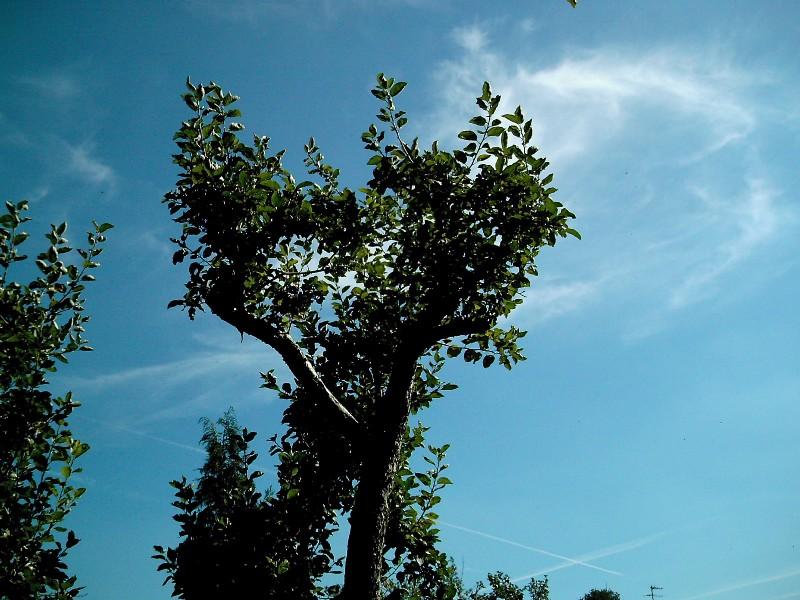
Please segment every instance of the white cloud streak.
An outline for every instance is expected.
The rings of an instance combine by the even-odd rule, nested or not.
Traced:
[[[526,550],[551,557],[560,559],[572,566],[581,566],[606,573],[616,575],[622,575],[622,573],[591,564],[579,558],[573,558],[546,550],[539,548],[519,543],[509,539],[497,536],[484,532],[459,525],[443,521],[438,521],[441,525],[469,533],[495,541]]]
[[[399,6],[420,7],[434,6],[438,3],[433,0],[269,0],[234,0],[226,4],[226,10],[220,11],[216,2],[209,0],[185,0],[185,4],[194,11],[202,10],[211,18],[237,23],[256,25],[285,16],[304,16],[307,20],[310,16],[316,25],[335,22],[344,11],[355,10],[389,8],[395,9]],[[445,0],[437,0],[440,5]]]
[[[793,598],[800,597],[800,592],[792,592],[784,594],[783,594],[776,596],[771,597],[767,600],[784,600],[789,598]]]
[[[203,352],[189,358],[156,365],[134,367],[110,373],[97,375],[92,377],[68,379],[71,385],[94,389],[104,389],[134,382],[158,382],[159,387],[174,386],[202,377],[217,376],[222,372],[250,367],[264,367],[264,355],[260,352],[221,352],[210,353]]]
[[[485,47],[487,43],[487,36],[483,29],[475,25],[471,26],[456,28],[452,34],[455,42],[470,53],[476,53],[482,51]]]
[[[486,49],[488,33],[477,26],[454,29],[454,38],[467,52],[461,60],[442,63],[437,72],[438,89],[442,90],[441,108],[432,118],[440,136],[454,137],[466,122],[465,108],[471,106],[483,80],[491,80],[493,87],[502,95],[505,108],[521,104],[534,114],[538,141],[551,157],[561,163],[584,155],[622,132],[627,124],[641,129],[649,126],[640,117],[645,113],[667,113],[701,121],[706,137],[695,147],[693,157],[698,159],[744,137],[753,130],[756,120],[753,108],[742,98],[742,91],[752,82],[714,53],[691,54],[667,48],[647,52],[627,53],[608,48],[585,51],[563,59],[553,66],[539,68]]]
[[[93,155],[91,147],[86,144],[74,145],[65,142],[65,149],[68,161],[66,165],[67,172],[71,174],[76,175],[94,185],[114,185],[116,176],[112,168]]]
[[[88,394],[115,397],[119,390],[135,389],[139,402],[129,406],[108,405],[108,409],[114,411],[114,417],[105,416],[106,421],[122,422],[138,431],[148,424],[178,417],[207,414],[209,410],[217,410],[221,401],[235,397],[238,408],[253,403],[261,404],[271,397],[258,388],[258,372],[276,369],[280,377],[290,376],[277,354],[256,344],[242,343],[231,335],[217,335],[213,332],[194,337],[197,347],[188,357],[163,363],[130,367],[111,372],[95,373],[89,376],[65,376],[59,381],[82,396]]]
[[[615,302],[615,313],[622,321],[623,337],[634,341],[663,329],[678,311],[717,297],[736,281],[730,274],[746,268],[749,260],[779,251],[772,241],[792,235],[786,231],[799,221],[766,167],[754,174],[761,162],[756,137],[762,122],[778,113],[761,92],[776,79],[768,74],[747,72],[739,67],[730,55],[712,46],[690,50],[666,46],[645,51],[611,47],[574,52],[547,64],[523,59],[524,52],[505,53],[502,44],[491,43],[489,30],[474,25],[455,29],[451,35],[461,49],[458,59],[440,63],[435,75],[438,107],[421,124],[419,136],[453,140],[473,113],[469,108],[484,79],[490,80],[496,93],[503,95],[502,113],[520,103],[534,119],[535,139],[560,172],[572,172],[574,183],[567,204],[578,214],[577,229],[594,225],[594,236],[586,236],[583,245],[592,245],[592,252],[559,280],[536,282],[515,318],[524,326],[533,326],[589,307],[601,299]],[[625,159],[632,176],[609,184],[608,170],[623,172],[618,161]]]
[[[592,299],[599,289],[599,282],[587,281],[574,281],[565,283],[541,281],[535,283],[525,298],[523,303],[513,317],[513,321],[517,321],[524,327],[531,327],[556,317],[579,309]]]
[[[768,576],[759,577],[741,581],[712,590],[695,595],[683,598],[682,600],[699,600],[716,596],[730,592],[765,584],[783,580],[794,577],[800,576],[800,568],[794,568],[783,572]],[[780,596],[783,597],[792,597],[791,596]]]
[[[705,190],[695,189],[695,194],[701,198],[709,207],[705,214],[706,219],[727,225],[726,230],[736,231],[735,235],[721,242],[709,259],[698,264],[686,278],[670,295],[670,307],[680,308],[701,299],[708,293],[715,280],[752,255],[758,247],[771,239],[783,220],[789,217],[775,203],[776,192],[764,180],[752,178],[748,180],[746,192],[733,202],[722,202]]]
[[[619,554],[643,547],[667,535],[667,531],[642,537],[626,542],[610,546],[581,555],[569,561],[565,561],[513,579],[514,583],[527,580],[581,564],[610,556]]]
[[[57,100],[63,100],[77,96],[80,92],[80,85],[77,79],[62,72],[54,73],[21,76],[17,80],[19,83],[33,90],[40,96]]]
[[[205,454],[204,450],[198,447],[185,444],[172,440],[158,436],[153,435],[141,430],[133,429],[129,427],[96,419],[90,417],[82,416],[81,419],[88,420],[104,427],[108,427],[139,437],[151,440],[166,445],[190,451],[196,453]]]

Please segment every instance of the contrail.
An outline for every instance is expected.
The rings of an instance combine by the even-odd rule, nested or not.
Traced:
[[[781,580],[796,576],[800,576],[800,568],[796,568],[778,574],[749,580],[743,581],[721,588],[715,590],[684,598],[683,600],[698,600],[702,598],[707,598],[728,592],[737,590],[762,584]],[[792,597],[790,596],[780,596],[783,597]]]
[[[623,575],[620,572],[607,569],[591,564],[580,559],[576,559],[555,553],[542,549],[526,545],[504,538],[496,536],[483,532],[440,520],[439,523],[448,527],[477,535],[489,539],[545,555],[565,561],[571,566],[578,565],[614,575]]]
[[[793,598],[800,597],[800,592],[789,592],[791,593],[784,594],[777,596],[772,597],[768,600],[783,600],[789,598]]]
[[[202,454],[206,454],[205,450],[168,439],[156,436],[120,425],[99,420],[89,417],[81,415],[78,420],[82,419],[93,422],[106,427],[110,427],[121,431],[165,444]]]
[[[573,560],[566,560],[558,564],[545,568],[533,573],[518,577],[512,580],[514,583],[554,572],[563,569],[575,566],[577,564],[584,564],[584,561],[590,561],[625,552],[644,546],[667,534],[669,532],[661,532],[593,551],[579,556]]]
[[[110,427],[124,432],[129,434],[138,436],[168,445],[187,450],[201,454],[206,455],[206,451],[200,448],[168,439],[153,435],[124,426],[95,419],[90,417],[81,416],[77,419],[83,419],[94,422],[103,426]],[[260,470],[274,474],[278,474],[275,469],[261,465]]]

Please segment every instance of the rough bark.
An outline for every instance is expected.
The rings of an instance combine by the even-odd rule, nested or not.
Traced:
[[[340,600],[379,600],[380,589],[386,533],[389,520],[389,499],[395,483],[395,476],[400,465],[401,452],[410,410],[410,392],[416,361],[405,359],[392,375],[386,395],[382,400],[369,436],[368,446],[364,447],[365,459],[351,515],[344,583]]]

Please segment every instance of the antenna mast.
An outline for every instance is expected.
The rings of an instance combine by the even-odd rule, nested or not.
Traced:
[[[656,594],[655,591],[658,590],[663,590],[663,587],[659,587],[651,585],[650,588],[650,592],[644,595],[644,597],[649,598],[652,600],[654,600],[657,598],[663,598],[663,594]]]

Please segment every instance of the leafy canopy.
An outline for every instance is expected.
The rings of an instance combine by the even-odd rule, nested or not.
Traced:
[[[75,534],[60,524],[86,489],[69,485],[70,476],[81,471],[74,462],[88,450],[88,445],[75,438],[69,429],[68,418],[79,404],[70,393],[56,397],[47,389],[49,373],[55,372],[59,363],[67,363],[70,352],[91,350],[83,337],[85,322],[83,293],[86,283],[95,279],[89,272],[98,266],[96,260],[110,224],[95,224],[94,231],[88,234],[88,249],[77,249],[79,260],[70,264],[68,258],[72,251],[65,236],[67,224],[52,225],[46,236],[48,245],[30,265],[20,249],[29,235],[20,229],[31,219],[24,215],[28,207],[26,202],[6,203],[6,213],[0,215],[0,433],[0,594],[3,600],[21,598],[64,599],[77,596],[76,577],[68,575],[64,561],[68,550],[79,542]],[[13,267],[33,270],[35,275],[28,284],[11,279]]]
[[[400,340],[411,336],[419,353],[451,335],[468,335],[467,343],[478,347],[464,356],[467,361],[492,363],[495,354],[506,368],[521,357],[516,341],[522,333],[514,327],[503,330],[494,325],[522,302],[521,293],[537,273],[535,259],[541,247],[576,231],[567,225],[573,215],[553,198],[552,175],[542,175],[548,164],[531,143],[533,127],[518,107],[514,113],[497,116],[500,96],[493,96],[487,82],[477,102],[482,112],[469,121],[473,127],[458,134],[467,144],[451,153],[439,149],[437,143],[422,151],[416,140],[406,144],[399,134],[408,121],[404,112],[396,109],[395,98],[407,84],[380,76],[373,94],[384,104],[378,115],[397,139],[385,145],[385,134],[373,125],[361,135],[374,169],[372,180],[358,192],[339,186],[339,171],[326,163],[313,138],[305,146],[308,171],[319,180],[298,182],[282,165],[283,150],[270,156],[267,137],[254,136],[252,147],[241,142],[236,135],[244,126],[232,120],[241,113],[230,106],[238,99],[215,84],[190,86],[184,100],[196,114],[175,135],[181,153],[174,158],[183,171],[176,189],[164,198],[183,229],[173,261],[191,260],[185,297],[170,304],[187,307],[190,317],[206,305],[226,320],[276,339],[291,329],[298,334],[300,346],[311,355],[336,346],[353,352],[337,382],[356,392],[359,360],[390,359]]]
[[[594,588],[584,595],[581,600],[620,600],[620,594],[612,590],[607,588],[599,589]]]
[[[204,419],[202,442],[208,454],[197,485],[190,483],[184,478],[170,483],[176,489],[174,506],[180,510],[174,518],[180,525],[181,541],[176,548],[155,547],[156,553],[153,557],[161,561],[158,570],[168,572],[164,584],[172,580],[174,587],[173,596],[190,599],[246,597],[255,590],[264,590],[263,597],[274,598],[266,591],[275,587],[276,578],[286,570],[286,563],[270,559],[277,554],[271,531],[280,528],[280,523],[270,523],[269,494],[266,498],[256,490],[255,480],[264,473],[249,469],[258,456],[247,447],[257,435],[239,427],[233,411],[229,410],[216,424]]]
[[[525,333],[501,320],[518,306],[537,271],[535,260],[541,248],[577,232],[568,225],[574,215],[553,198],[552,174],[545,174],[548,164],[532,144],[533,124],[519,109],[500,115],[500,99],[485,82],[476,102],[480,112],[458,136],[461,146],[453,152],[403,139],[408,117],[394,103],[407,84],[379,74],[373,94],[381,104],[377,117],[383,128],[372,125],[361,135],[373,172],[365,187],[355,190],[340,185],[339,170],[327,163],[313,138],[304,146],[309,180],[298,181],[282,164],[284,151],[271,154],[267,137],[254,136],[252,146],[239,140],[237,97],[214,84],[197,85],[188,80],[184,100],[194,115],[175,133],[179,182],[164,199],[181,228],[173,261],[189,263],[185,295],[169,304],[185,308],[191,318],[206,307],[222,319],[278,351],[295,379],[280,384],[272,373],[263,374],[265,385],[290,402],[284,414],[285,435],[272,438],[272,451],[279,459],[279,489],[269,503],[275,539],[292,539],[291,553],[270,557],[286,567],[281,580],[292,582],[294,597],[312,597],[320,591],[315,582],[338,567],[327,540],[337,528],[337,514],[351,515],[349,558],[357,525],[381,522],[387,505],[391,516],[362,537],[364,544],[384,549],[381,579],[391,589],[390,579],[426,594],[447,566],[446,558],[435,549],[437,492],[450,481],[441,474],[445,448],[430,447],[432,471],[416,474],[408,467],[412,452],[424,447],[423,428],[412,428],[407,418],[453,387],[437,376],[448,357],[462,356],[467,362],[510,367],[523,358],[517,342]]]

